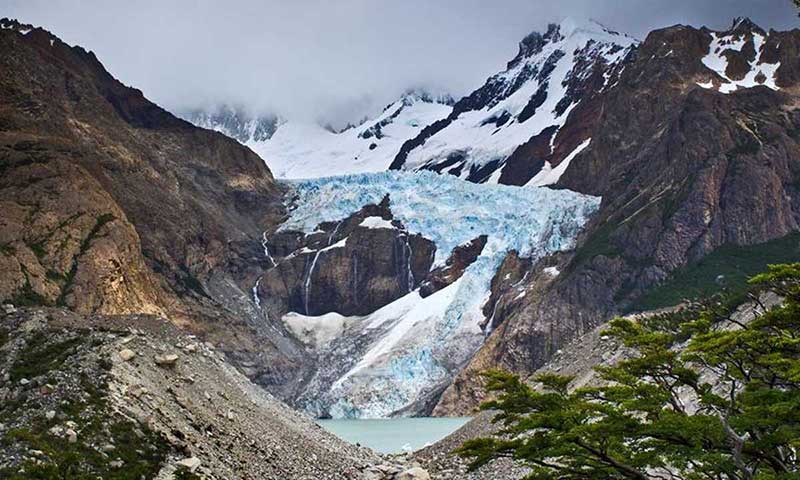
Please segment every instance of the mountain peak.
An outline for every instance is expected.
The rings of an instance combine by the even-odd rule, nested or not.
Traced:
[[[731,33],[738,34],[754,32],[754,31],[763,33],[765,31],[748,17],[737,17],[733,19],[731,27],[728,32]]]
[[[422,88],[411,88],[404,91],[399,100],[408,105],[420,101],[427,103],[437,103],[447,105],[452,105],[456,102],[451,95],[447,93],[435,92]],[[389,108],[392,104],[391,104],[385,108]]]
[[[0,30],[14,30],[24,35],[28,34],[28,33],[34,29],[34,26],[29,24],[21,24],[18,20],[5,17],[0,20]]]
[[[550,24],[549,29],[554,29],[564,38],[568,38],[576,34],[581,33],[588,34],[594,36],[609,36],[633,39],[626,35],[610,29],[595,19],[574,17],[568,16],[563,19],[557,24]]]
[[[581,34],[595,39],[627,46],[639,42],[632,37],[610,29],[593,19],[573,17],[566,17],[559,22],[549,24],[544,34],[537,31],[530,32],[519,44],[518,54],[507,64],[507,69],[513,68],[523,59],[530,57],[542,51],[547,44],[561,42]]]

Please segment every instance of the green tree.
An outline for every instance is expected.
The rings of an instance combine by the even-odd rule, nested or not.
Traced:
[[[497,436],[467,441],[459,452],[472,460],[472,469],[506,456],[526,464],[533,470],[528,478],[537,480],[568,479],[781,480],[800,479],[800,270],[800,264],[771,266],[768,272],[752,278],[754,313],[748,322],[739,321],[732,308],[717,298],[675,314],[660,315],[636,321],[618,318],[612,321],[606,333],[620,339],[632,354],[612,367],[597,368],[603,386],[570,390],[571,377],[548,374],[535,377],[535,387],[504,371],[487,372],[488,388],[499,393],[496,400],[485,403],[482,408],[498,411],[495,420],[503,425]],[[758,292],[772,291],[785,298],[781,305],[768,310],[759,304]]]

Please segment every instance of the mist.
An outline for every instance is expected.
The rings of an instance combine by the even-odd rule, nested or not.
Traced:
[[[480,86],[488,76],[502,69],[515,54],[519,40],[531,31],[544,29],[548,23],[568,17],[590,18],[640,39],[653,29],[680,23],[719,29],[728,27],[735,16],[748,16],[764,28],[786,29],[798,26],[798,18],[790,0],[574,0],[550,1],[514,0],[491,2],[476,0],[335,1],[143,1],[113,4],[101,1],[4,0],[0,14],[46,28],[69,43],[94,51],[110,72],[124,83],[142,89],[147,97],[173,112],[232,103],[256,113],[275,113],[285,117],[339,124],[356,120],[379,109],[410,88],[424,88],[436,93],[448,93],[457,98]]]

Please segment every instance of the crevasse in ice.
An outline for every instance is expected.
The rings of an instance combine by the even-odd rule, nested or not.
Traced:
[[[448,381],[479,347],[485,337],[479,326],[484,319],[481,307],[488,297],[491,279],[506,253],[511,250],[536,258],[573,247],[576,234],[599,205],[599,198],[564,190],[469,183],[450,176],[426,172],[389,171],[290,182],[294,196],[289,219],[280,228],[311,232],[320,222],[341,220],[368,203],[379,203],[388,192],[392,211],[411,233],[418,233],[434,241],[437,247],[435,264],[442,265],[455,247],[485,233],[489,241],[481,255],[457,282],[423,300],[416,290],[354,323],[357,329],[371,333],[371,341],[353,368],[339,377],[327,391],[319,392],[309,409],[315,414],[325,410],[333,417],[386,417],[413,403]],[[322,362],[324,368],[333,368],[334,362]]]

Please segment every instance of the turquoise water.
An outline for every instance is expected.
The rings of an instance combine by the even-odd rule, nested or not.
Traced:
[[[471,419],[467,417],[451,418],[439,418],[428,417],[424,418],[366,419],[345,419],[317,420],[318,424],[347,442],[368,447],[381,453],[398,453],[420,449],[443,438],[456,430]]]

